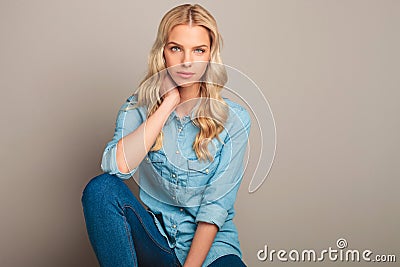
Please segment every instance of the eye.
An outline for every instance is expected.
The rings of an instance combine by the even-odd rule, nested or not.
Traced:
[[[180,51],[180,48],[176,46],[174,46],[170,48],[171,51],[176,52]]]
[[[201,49],[199,48],[195,50],[196,53],[200,53],[201,54],[205,52],[205,49]]]

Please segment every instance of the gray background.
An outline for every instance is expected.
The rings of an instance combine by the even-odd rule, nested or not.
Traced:
[[[304,263],[259,262],[255,254],[267,244],[270,249],[326,249],[335,246],[337,238],[345,237],[351,249],[370,249],[377,254],[399,254],[399,168],[395,166],[399,159],[399,49],[400,1],[244,1],[239,3],[228,1],[200,1],[217,19],[225,44],[222,56],[225,63],[235,67],[251,77],[267,97],[275,118],[277,134],[277,148],[274,163],[266,181],[253,195],[246,192],[251,174],[247,173],[236,203],[237,215],[236,219],[245,261],[249,266],[308,265]],[[156,34],[157,25],[164,13],[182,1],[91,1],[87,0],[55,1],[0,1],[0,63],[1,113],[0,266],[98,266],[88,241],[80,201],[82,189],[90,178],[100,173],[100,158],[105,145],[112,137],[117,110],[135,88],[145,74],[147,57]],[[352,265],[339,262],[325,261],[325,266]],[[128,183],[135,190],[133,179]]]

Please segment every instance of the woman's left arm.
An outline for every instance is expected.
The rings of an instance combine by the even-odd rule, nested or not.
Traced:
[[[243,175],[244,170],[243,161],[250,130],[251,120],[247,111],[243,107],[235,110],[231,110],[230,123],[231,127],[227,127],[228,137],[224,140],[225,144],[220,155],[220,160],[217,169],[211,178],[202,195],[202,200],[195,220],[198,224],[184,267],[193,266],[202,266],[203,263],[211,247],[217,233],[221,228],[227,219],[229,214],[233,215],[232,210]]]
[[[184,264],[185,267],[197,266],[195,267],[201,266],[205,259],[210,249],[216,235],[218,231],[218,227],[214,224],[205,222],[199,222],[189,251],[188,255]]]

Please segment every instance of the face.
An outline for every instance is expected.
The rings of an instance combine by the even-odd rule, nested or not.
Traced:
[[[164,49],[164,56],[167,68],[172,78],[177,84],[178,86],[185,87],[191,86],[194,83],[200,81],[207,67],[207,64],[210,59],[210,38],[207,29],[201,26],[177,25],[171,31]]]

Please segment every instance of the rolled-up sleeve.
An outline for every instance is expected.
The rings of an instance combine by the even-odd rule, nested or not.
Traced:
[[[133,131],[140,126],[143,122],[143,116],[140,112],[139,107],[131,108],[137,103],[136,96],[130,96],[126,101],[121,107],[118,112],[116,120],[115,127],[114,135],[111,141],[107,143],[103,153],[101,163],[101,167],[102,171],[111,174],[115,175],[122,179],[129,179],[136,171],[138,167],[132,169],[127,173],[122,173],[118,168],[116,157],[117,148],[117,144],[120,139]],[[130,108],[127,110],[128,106]]]
[[[206,186],[202,196],[201,204],[198,210],[195,221],[197,223],[201,221],[216,224],[220,230],[223,225],[230,215],[233,216],[234,212],[234,205],[237,193],[243,177],[244,167],[244,157],[246,150],[251,123],[251,119],[246,109],[242,107],[236,109],[230,109],[229,129],[226,128],[228,134],[224,141],[224,144],[220,156],[220,160],[216,170]]]

